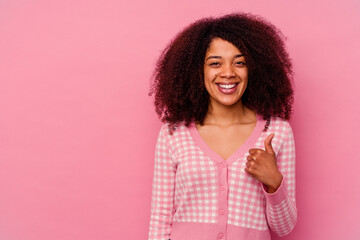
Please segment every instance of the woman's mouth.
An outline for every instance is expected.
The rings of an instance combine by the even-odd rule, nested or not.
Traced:
[[[216,83],[217,86],[220,92],[224,94],[231,94],[235,92],[237,88],[238,84],[239,83]]]

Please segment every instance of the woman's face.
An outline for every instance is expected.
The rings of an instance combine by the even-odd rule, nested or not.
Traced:
[[[247,69],[245,58],[242,54],[239,49],[229,42],[220,38],[214,38],[211,42],[205,56],[204,71],[204,83],[210,97],[210,102],[214,107],[214,104],[219,104],[229,106],[233,105],[240,100],[246,88],[248,80],[248,67]]]

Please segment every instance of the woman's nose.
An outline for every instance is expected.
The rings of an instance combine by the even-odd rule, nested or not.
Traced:
[[[235,76],[235,73],[232,65],[223,65],[222,72],[221,70],[220,76],[227,78],[231,78]]]

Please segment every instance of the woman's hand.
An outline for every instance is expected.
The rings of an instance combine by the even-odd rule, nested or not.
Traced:
[[[273,193],[277,190],[280,185],[282,181],[283,177],[278,169],[276,161],[276,156],[271,144],[274,134],[270,134],[265,140],[264,144],[265,146],[265,151],[257,148],[253,148],[249,150],[250,155],[247,157],[247,161],[245,171],[246,172],[261,182],[266,186],[269,193]]]

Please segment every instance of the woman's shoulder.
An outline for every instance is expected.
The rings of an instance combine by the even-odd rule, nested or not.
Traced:
[[[270,119],[270,123],[268,128],[268,132],[278,132],[286,134],[287,133],[290,131],[292,131],[291,125],[290,125],[289,121],[278,117],[273,117]]]
[[[190,122],[190,126],[185,126],[187,125],[183,122],[178,123],[174,125],[166,122],[167,123],[163,123],[160,129],[160,134],[170,137],[175,137],[187,133],[189,128],[193,125]]]

